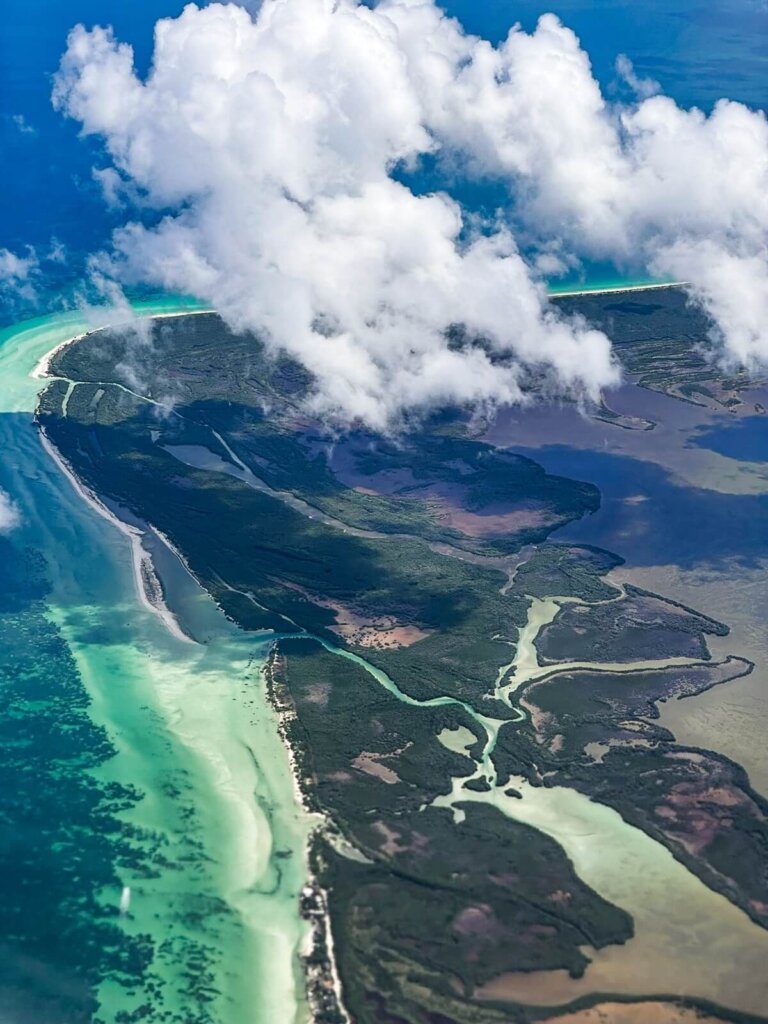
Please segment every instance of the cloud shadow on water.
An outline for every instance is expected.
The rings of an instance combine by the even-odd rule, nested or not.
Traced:
[[[535,459],[548,471],[590,481],[599,487],[602,497],[601,509],[596,513],[556,534],[554,541],[576,540],[606,548],[622,556],[630,566],[673,564],[685,569],[700,567],[721,568],[734,561],[747,568],[756,568],[768,555],[768,495],[732,495],[680,484],[666,471],[652,463],[606,452],[586,451],[561,445],[532,449],[514,447],[514,451]]]

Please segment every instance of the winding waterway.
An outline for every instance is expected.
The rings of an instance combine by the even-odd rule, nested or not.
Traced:
[[[467,778],[453,778],[450,795],[436,798],[435,805],[452,808],[458,826],[465,814],[457,804],[469,801],[489,803],[511,818],[533,826],[557,840],[567,852],[580,878],[611,902],[631,913],[636,934],[626,945],[586,951],[592,962],[581,979],[572,979],[565,970],[504,975],[483,987],[478,995],[541,1005],[564,1003],[593,992],[645,995],[657,994],[697,996],[743,1012],[764,1013],[768,991],[763,969],[768,957],[768,933],[723,896],[709,889],[665,848],[643,832],[627,824],[616,811],[570,788],[531,786],[523,777],[513,777],[499,787],[487,754],[473,777],[484,776],[492,786],[487,792],[466,789]],[[540,630],[552,620],[558,608],[558,599],[532,599],[526,626],[521,631],[514,661],[509,667],[511,680],[496,691],[510,703],[515,691],[533,680],[578,669],[625,671],[694,663],[693,659],[674,658],[610,666],[606,663],[566,663],[540,666],[535,641]]]
[[[532,826],[554,838],[568,854],[580,878],[609,901],[626,910],[633,917],[635,934],[627,944],[596,950],[584,947],[592,962],[581,979],[572,979],[566,971],[512,973],[493,980],[476,993],[480,998],[504,999],[541,1006],[562,1004],[594,992],[628,995],[682,995],[704,999],[728,1008],[755,1014],[765,1013],[768,990],[764,967],[768,959],[768,933],[725,897],[707,887],[665,848],[644,832],[626,823],[618,812],[570,788],[533,786],[520,776],[498,785],[491,757],[500,728],[515,726],[482,714],[452,696],[419,701],[403,693],[388,675],[354,654],[320,640],[327,649],[359,664],[396,698],[411,706],[460,705],[481,726],[487,737],[475,773],[451,779],[451,793],[435,799],[434,806],[452,808],[457,828],[465,820],[460,804],[469,801],[489,803],[509,817]],[[607,664],[583,662],[540,666],[535,641],[539,632],[555,615],[561,599],[531,599],[527,624],[522,628],[513,662],[500,670],[496,693],[523,717],[525,712],[511,703],[514,692],[533,680],[578,669],[606,670]],[[611,666],[615,672],[697,663],[696,659],[670,658]],[[439,738],[450,749],[468,751],[475,739],[468,729],[442,732]],[[467,781],[483,776],[491,786],[486,792],[466,788]]]

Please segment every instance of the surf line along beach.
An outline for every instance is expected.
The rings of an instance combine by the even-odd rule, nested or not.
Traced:
[[[88,333],[88,323],[76,313],[19,324],[0,332],[0,434],[5,456],[0,483],[20,509],[21,523],[12,541],[41,551],[51,576],[50,614],[72,654],[90,699],[89,716],[105,729],[118,753],[103,768],[108,779],[136,788],[142,799],[120,814],[130,834],[146,836],[146,861],[120,867],[120,886],[101,894],[127,936],[148,936],[152,954],[147,970],[156,1011],[184,1021],[192,1010],[188,978],[205,972],[206,990],[200,995],[211,1018],[266,1024],[275,1020],[303,1022],[308,1016],[300,954],[309,931],[299,912],[299,894],[307,879],[305,852],[313,821],[296,802],[290,764],[258,672],[268,651],[268,638],[243,632],[227,620],[181,564],[155,589],[148,573],[138,528],[124,524],[76,480],[35,428],[33,412],[54,351]],[[95,997],[110,1019],[148,1003],[147,991],[129,989],[115,972],[97,980]],[[138,317],[177,316],[200,312],[181,298],[139,305]],[[164,852],[162,871],[149,864],[150,850],[160,843]],[[126,888],[131,894],[128,908],[119,916]]]
[[[55,463],[82,500],[128,538],[131,550],[131,557],[137,597],[146,608],[157,615],[171,634],[183,642],[195,642],[182,629],[177,618],[169,609],[164,601],[162,585],[158,577],[150,554],[143,545],[143,537],[151,528],[146,524],[133,524],[127,521],[128,515],[118,516],[96,494],[81,483],[46,435],[44,428],[40,425],[41,441],[46,452]],[[203,308],[172,312],[152,313],[112,323],[63,340],[41,356],[31,374],[33,379],[46,383],[58,378],[51,372],[51,363],[57,354],[70,346],[100,330],[127,328],[133,327],[137,319],[159,320],[215,312],[211,309]],[[159,531],[151,531],[169,547],[175,556],[182,560],[182,556]]]

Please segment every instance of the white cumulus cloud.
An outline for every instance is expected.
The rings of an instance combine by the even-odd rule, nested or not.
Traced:
[[[21,256],[5,248],[0,248],[0,298],[11,299],[17,298],[32,301],[36,298],[35,277],[40,266],[36,254],[30,249],[26,256]]]
[[[639,76],[636,72],[632,61],[624,54],[619,54],[615,62],[616,70],[619,76],[634,92],[638,96],[645,98],[659,93],[661,89],[659,83],[652,79]]]
[[[607,104],[576,37],[551,14],[530,35],[515,27],[498,47],[465,32],[430,0],[382,0],[373,10],[352,0],[268,0],[250,10],[234,5],[188,6],[178,18],[157,22],[153,68],[144,81],[134,71],[132,50],[104,29],[74,28],[56,80],[54,102],[89,134],[102,136],[112,166],[99,171],[111,190],[167,213],[152,228],[129,222],[117,233],[100,269],[127,282],[146,280],[211,301],[236,328],[250,328],[301,360],[317,377],[317,410],[383,428],[407,411],[449,402],[489,405],[519,400],[522,377],[531,371],[564,389],[592,395],[618,378],[606,337],[578,322],[566,322],[549,307],[538,275],[586,256],[682,278],[716,321],[718,339],[733,358],[753,364],[768,359],[766,244],[768,237],[768,135],[764,116],[724,100],[709,116],[680,108],[641,83],[627,63],[620,65],[639,95],[633,104]],[[462,177],[494,180],[507,186],[512,216],[479,229],[446,192],[418,195],[391,175],[396,166],[416,167],[426,155]],[[450,327],[464,325],[462,345]]]
[[[0,535],[8,533],[18,525],[20,518],[17,506],[4,491],[0,488]]]

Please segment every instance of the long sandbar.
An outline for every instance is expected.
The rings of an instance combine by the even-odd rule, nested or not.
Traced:
[[[680,281],[673,282],[662,282],[639,284],[632,284],[578,289],[563,291],[549,291],[548,298],[553,299],[614,294],[634,293],[682,288],[686,286],[688,282]]]

